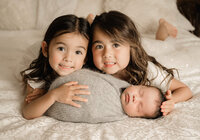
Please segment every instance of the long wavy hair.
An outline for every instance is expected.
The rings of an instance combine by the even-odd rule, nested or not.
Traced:
[[[122,79],[125,80],[131,84],[136,85],[150,85],[152,79],[148,79],[147,74],[147,66],[149,61],[153,63],[160,68],[168,72],[168,74],[166,77],[170,75],[172,75],[172,79],[174,76],[173,69],[169,69],[160,64],[155,58],[147,54],[141,44],[141,38],[139,33],[135,25],[131,19],[129,17],[122,13],[117,11],[112,11],[108,12],[105,12],[98,16],[96,16],[91,26],[91,38],[89,47],[88,52],[88,57],[92,60],[93,60],[92,49],[92,43],[94,31],[97,27],[105,33],[110,37],[116,40],[124,41],[129,43],[130,45],[130,61],[128,65],[124,70],[126,79]],[[88,67],[92,68],[97,69],[93,62],[94,61],[88,61]]]
[[[43,41],[45,41],[47,44],[48,49],[50,44],[51,40],[63,34],[68,33],[76,32],[81,34],[82,35],[88,40],[89,40],[90,34],[90,26],[87,20],[83,18],[78,18],[77,16],[73,15],[64,15],[55,19],[49,26],[45,34]],[[43,89],[48,90],[49,87],[51,83],[58,75],[51,67],[49,63],[49,58],[44,56],[42,52],[42,48],[40,48],[39,55],[36,59],[32,61],[28,68],[22,71],[21,74],[22,77],[25,84],[27,84],[27,80],[38,82],[44,81]]]

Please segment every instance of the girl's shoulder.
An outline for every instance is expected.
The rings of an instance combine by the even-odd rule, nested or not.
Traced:
[[[44,83],[46,83],[44,81],[36,82],[32,80],[27,80],[27,84],[30,84],[28,85],[34,89],[39,88],[43,88]]]
[[[154,86],[158,87],[159,88],[164,92],[167,90],[170,84],[171,79],[172,79],[171,75],[169,75],[169,73],[156,65],[154,63],[150,62],[148,62],[147,71],[147,78],[151,81],[151,85]]]
[[[157,72],[163,70],[161,69],[152,62],[150,61],[148,61],[147,69],[147,73],[150,74],[159,73]]]
[[[148,61],[147,70],[149,72],[151,72],[156,73],[154,72],[158,73],[156,72],[162,72],[162,73],[167,71],[163,70],[163,69],[152,62],[150,61]]]
[[[28,85],[34,89],[37,88],[42,88],[45,82],[46,81],[41,81],[37,82],[33,80],[28,79],[27,82],[27,84],[30,84]],[[28,70],[24,72],[26,73],[24,74],[28,74],[32,71],[34,70]],[[33,78],[36,80],[37,80],[37,78]]]

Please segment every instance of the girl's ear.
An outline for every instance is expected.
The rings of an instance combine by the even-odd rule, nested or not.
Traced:
[[[43,40],[41,44],[42,50],[42,52],[45,57],[47,57],[48,51],[47,43],[44,41]]]

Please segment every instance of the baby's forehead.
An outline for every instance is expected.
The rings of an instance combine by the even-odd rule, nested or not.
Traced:
[[[147,91],[155,93],[161,93],[159,89],[155,87],[151,86],[141,86],[139,87]]]
[[[149,100],[152,100],[148,103],[150,104],[146,104],[147,107],[145,113],[146,111],[145,116],[146,117],[153,117],[155,114],[159,109],[161,105],[161,101],[162,102],[160,97],[158,96],[154,96],[153,98],[149,98]]]
[[[160,90],[158,88],[151,86],[137,85],[131,85],[127,87],[124,91],[129,92],[134,92],[132,93],[137,92],[143,92],[145,94],[151,94],[152,96],[152,94],[156,95],[158,99],[160,98],[160,94],[162,94]]]
[[[155,87],[142,85],[131,85],[126,88],[128,90],[141,89],[152,90],[157,89]]]

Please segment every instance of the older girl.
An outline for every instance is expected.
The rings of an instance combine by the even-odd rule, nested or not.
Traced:
[[[93,61],[89,61],[88,65],[93,68],[95,68],[105,73],[110,74],[120,79],[125,80],[134,85],[150,85],[155,86],[162,89],[162,91],[166,92],[167,98],[168,100],[163,103],[161,107],[162,109],[163,115],[167,115],[174,108],[174,104],[178,102],[185,101],[192,97],[192,93],[190,89],[185,84],[178,80],[174,78],[173,69],[169,69],[160,64],[155,58],[147,54],[143,48],[141,44],[140,36],[132,20],[127,16],[117,11],[111,11],[109,12],[105,12],[98,16],[96,16],[91,26],[92,35],[90,48],[89,49],[89,58],[93,58]],[[131,98],[130,100],[135,102],[135,106],[141,105],[141,101]],[[134,116],[142,117],[143,114],[138,113]]]

